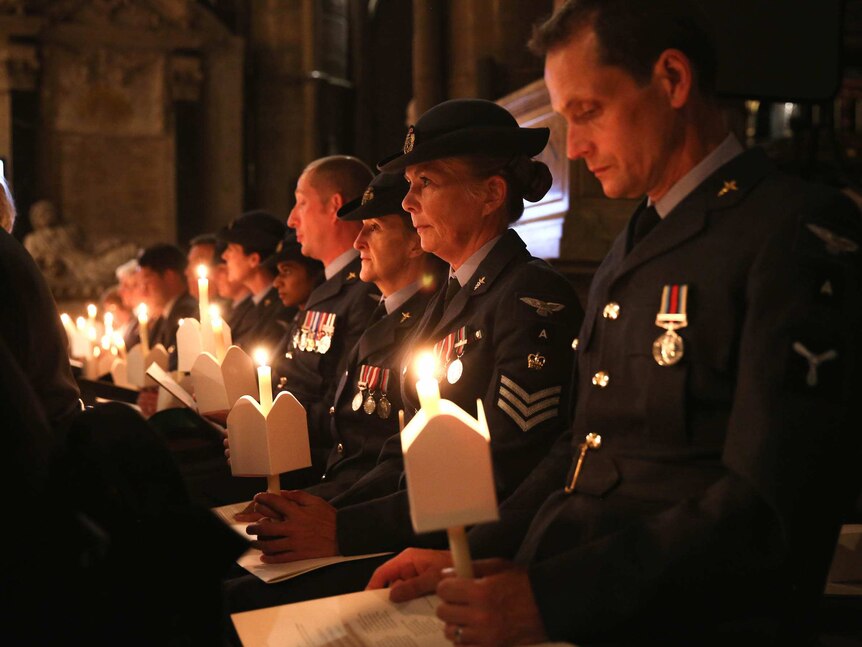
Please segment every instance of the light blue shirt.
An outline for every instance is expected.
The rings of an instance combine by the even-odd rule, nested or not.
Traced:
[[[409,299],[418,292],[420,285],[420,281],[416,281],[398,290],[384,299],[384,305],[387,314],[391,314],[399,308]]]
[[[343,269],[359,255],[358,251],[351,248],[340,255],[324,268],[324,273],[326,280],[330,279]]]
[[[742,146],[735,136],[731,133],[724,139],[722,143],[672,186],[670,190],[660,199],[655,204],[656,211],[662,220],[680,203],[718,169],[744,151]],[[649,200],[647,205],[652,206],[653,202]]]
[[[493,238],[480,248],[463,263],[459,269],[455,271],[450,267],[449,277],[456,276],[461,287],[465,286],[494,246],[500,239],[503,235]]]

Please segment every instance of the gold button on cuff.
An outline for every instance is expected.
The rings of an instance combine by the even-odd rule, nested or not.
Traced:
[[[610,377],[605,371],[598,371],[592,378],[592,385],[602,388],[606,387],[608,385]]]
[[[620,305],[615,302],[610,302],[603,308],[603,318],[614,320],[618,319],[620,312]]]
[[[335,414],[335,407],[333,406],[332,405],[329,409],[329,414],[332,416],[336,415]]]
[[[579,345],[579,338],[574,338],[573,342],[572,343],[572,348],[573,350],[577,350]]]
[[[338,443],[336,450],[338,454],[343,454],[344,448],[344,447],[342,443]]]

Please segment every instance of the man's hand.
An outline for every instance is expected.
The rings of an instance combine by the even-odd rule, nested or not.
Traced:
[[[471,645],[516,645],[531,644],[548,641],[542,620],[535,602],[526,570],[515,567],[505,560],[484,560],[473,563],[477,579],[468,579],[449,576],[442,578],[437,587],[437,594],[443,601],[437,609],[437,616],[446,623],[444,631],[446,638],[458,644]]]
[[[142,415],[146,418],[148,418],[155,414],[157,410],[158,400],[158,388],[146,387],[140,390],[137,399],[137,405],[140,407]]]
[[[279,494],[260,493],[255,496],[255,511],[265,517],[247,527],[247,534],[258,535],[258,539],[253,545],[264,553],[260,559],[266,563],[280,563],[338,555],[336,531],[336,510],[325,500],[298,490],[284,491]]]
[[[230,409],[226,409],[224,410],[218,410],[206,413],[203,417],[217,424],[221,427],[226,427],[227,421],[227,417],[230,412]]]
[[[365,589],[378,589],[390,586],[390,600],[394,602],[402,602],[433,593],[442,577],[441,571],[453,564],[449,551],[408,548],[376,569]]]
[[[250,523],[258,521],[264,518],[264,516],[255,510],[256,502],[252,500],[243,510],[234,514],[234,521],[245,523]]]

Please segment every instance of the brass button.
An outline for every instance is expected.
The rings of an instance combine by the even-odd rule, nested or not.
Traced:
[[[332,405],[329,409],[329,414],[332,416],[336,415],[335,414],[335,407],[333,406]]]
[[[598,387],[603,388],[607,386],[611,377],[604,371],[597,371],[592,378],[592,384]]]
[[[343,454],[344,450],[344,447],[342,443],[338,443],[336,447],[336,450],[339,455]]]
[[[575,337],[572,343],[572,349],[577,351],[579,343],[579,339]]]
[[[620,307],[618,303],[614,302],[610,302],[603,308],[603,318],[614,320],[618,319],[620,312]]]

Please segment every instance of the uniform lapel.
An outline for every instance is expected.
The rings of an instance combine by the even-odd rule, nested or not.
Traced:
[[[472,298],[485,293],[491,286],[502,271],[515,257],[528,254],[526,250],[526,246],[515,231],[510,229],[501,238],[481,263],[474,274],[470,279],[455,296],[447,309],[434,327],[431,336],[435,336],[439,331],[447,329],[463,312]],[[444,290],[438,294],[433,305],[437,305],[443,298]]]
[[[751,188],[767,173],[771,165],[762,150],[754,149],[738,156],[717,170],[667,215],[664,221],[660,223],[624,257],[620,259],[614,282],[645,263],[677,247],[698,234],[707,227],[713,213],[733,206],[742,200]],[[622,240],[622,250],[624,254],[627,233],[616,241]],[[619,252],[620,244],[615,244],[612,253]],[[629,228],[634,224],[630,221]]]

